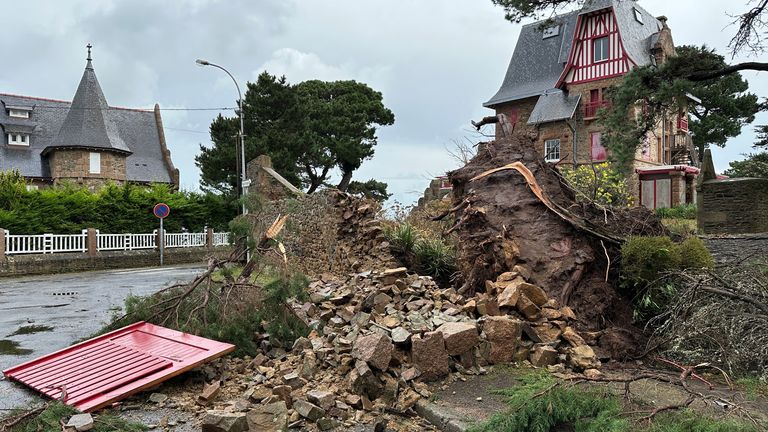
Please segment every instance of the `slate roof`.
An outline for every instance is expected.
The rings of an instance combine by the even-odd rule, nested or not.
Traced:
[[[96,77],[90,57],[89,56],[85,70],[66,117],[56,137],[49,145],[44,152],[57,148],[92,148],[108,149],[120,152],[130,153],[130,150],[117,132],[117,127],[110,117],[106,113],[109,107]]]
[[[108,148],[128,155],[126,161],[127,181],[173,183],[172,178],[164,162],[157,122],[153,111],[111,107],[107,105],[100,88],[95,93],[91,87],[90,93],[80,94],[83,86],[99,86],[92,69],[85,72],[73,102],[0,93],[0,127],[4,132],[0,141],[0,171],[18,169],[24,177],[39,178],[50,178],[50,172],[44,151],[51,146],[81,146],[85,143],[94,148]],[[7,141],[7,131],[30,132],[30,146],[10,146]],[[9,118],[7,109],[11,106],[32,107],[30,119]],[[96,103],[101,108],[75,111],[71,108]],[[84,141],[68,141],[69,137],[81,134]],[[88,126],[96,122],[95,132]],[[98,136],[107,141],[97,141]]]
[[[581,9],[570,13],[552,17],[552,22],[561,25],[558,36],[542,39],[542,25],[546,20],[528,24],[522,28],[504,80],[498,92],[483,105],[489,107],[502,103],[541,95],[545,92],[554,88],[566,64],[570,52],[578,16],[613,6],[622,37],[622,41],[629,57],[638,65],[647,65],[650,61],[651,38],[663,27],[658,20],[642,8],[633,0],[587,0]],[[638,23],[634,16],[634,7],[639,10],[643,18],[643,24]]]
[[[562,91],[558,89],[549,91],[539,97],[527,123],[530,125],[534,124],[538,124],[572,118],[580,101],[581,94],[571,95],[567,95]]]

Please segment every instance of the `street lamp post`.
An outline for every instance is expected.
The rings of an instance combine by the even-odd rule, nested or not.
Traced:
[[[245,204],[245,200],[248,195],[248,182],[246,178],[246,163],[245,158],[244,135],[243,104],[242,94],[239,86],[233,75],[228,70],[221,66],[202,59],[197,59],[196,63],[201,66],[211,66],[220,69],[229,75],[236,87],[238,94],[238,103],[240,127],[239,136],[240,134],[240,172],[242,209],[241,210],[243,215],[247,214],[247,209]]]

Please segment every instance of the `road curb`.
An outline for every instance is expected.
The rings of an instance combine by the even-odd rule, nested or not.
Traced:
[[[421,400],[413,407],[420,416],[439,429],[444,432],[466,432],[470,425],[449,409],[425,400]]]

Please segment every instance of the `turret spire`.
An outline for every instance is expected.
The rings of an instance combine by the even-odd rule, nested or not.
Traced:
[[[89,42],[86,47],[87,47],[88,54],[87,59],[87,63],[86,68],[89,69],[93,69],[93,67],[91,61],[92,61],[91,54],[91,50],[92,46]]]

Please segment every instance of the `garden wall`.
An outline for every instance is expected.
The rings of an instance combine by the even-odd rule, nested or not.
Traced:
[[[768,179],[752,178],[734,178],[721,180],[706,180],[701,183],[699,194],[697,215],[699,232],[706,234],[739,234],[768,232]]]

